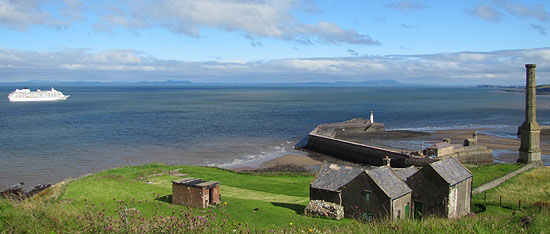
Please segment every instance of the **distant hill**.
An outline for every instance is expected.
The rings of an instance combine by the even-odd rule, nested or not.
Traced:
[[[375,87],[382,86],[405,86],[405,84],[403,84],[394,80],[370,80],[372,81],[354,82],[348,82],[344,81],[336,82],[317,82],[299,83],[301,84],[309,86],[362,86],[371,86]]]
[[[0,84],[6,84],[23,86],[38,85],[90,85],[189,85],[212,86],[349,86],[374,87],[407,86],[394,80],[377,80],[357,82],[340,81],[338,82],[313,82],[291,83],[197,83],[189,81],[176,81],[172,80],[162,81],[150,81],[128,82],[94,82],[72,81],[57,81],[35,80],[31,80],[23,82],[0,82]]]
[[[508,92],[512,92],[521,93],[525,92],[525,86],[477,86],[480,87],[499,88],[504,89],[504,91]],[[550,95],[550,84],[546,84],[544,85],[540,85],[536,86],[536,94],[539,95]]]

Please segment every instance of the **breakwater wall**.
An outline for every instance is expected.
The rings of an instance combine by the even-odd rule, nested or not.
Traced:
[[[391,165],[397,167],[406,167],[411,165],[418,166],[424,166],[437,160],[424,157],[411,156],[409,151],[396,151],[389,149],[363,144],[328,137],[311,133],[310,132],[307,144],[303,148],[323,154],[338,158],[343,160],[372,165],[384,165],[383,159],[387,156],[392,159],[391,161]]]
[[[485,165],[492,164],[493,162],[493,153],[491,149],[487,149],[487,148],[483,146],[478,146],[480,147],[471,147],[467,150],[455,149],[455,153],[449,156],[450,157],[451,156],[455,157],[458,161],[464,164],[479,165]],[[446,158],[447,157],[442,157],[442,159]]]

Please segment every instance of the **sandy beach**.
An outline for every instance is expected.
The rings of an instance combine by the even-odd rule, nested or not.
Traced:
[[[413,139],[419,141],[438,141],[444,138],[450,138],[452,143],[462,143],[466,138],[470,138],[474,132],[477,132],[478,138],[478,144],[486,146],[493,151],[495,162],[500,162],[513,163],[517,160],[520,143],[519,139],[506,138],[480,133],[478,132],[490,129],[485,128],[480,128],[478,129],[457,129],[437,130],[425,135],[421,134]],[[320,165],[322,160],[328,159],[325,157],[320,157],[317,155],[308,154],[304,152],[304,154],[291,154],[282,156],[265,162],[258,168],[247,168],[244,170],[264,170],[271,168],[280,167],[286,165],[292,165],[298,167],[302,167],[309,168]],[[543,155],[547,155],[550,154],[550,145],[548,139],[541,139],[541,146]]]

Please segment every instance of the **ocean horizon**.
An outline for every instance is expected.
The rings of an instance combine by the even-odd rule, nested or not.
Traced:
[[[93,86],[58,85],[54,87],[71,97],[65,102],[11,103],[6,99],[9,93],[20,87],[9,85],[0,85],[0,92],[5,98],[0,103],[0,158],[0,190],[20,182],[30,185],[41,183],[55,183],[67,178],[73,178],[111,168],[155,162],[174,164],[204,165],[228,168],[258,165],[265,161],[294,152],[293,145],[321,123],[339,122],[355,118],[367,118],[373,110],[376,122],[384,123],[387,129],[419,130],[423,131],[459,128],[492,128],[484,133],[502,137],[515,137],[515,131],[524,119],[524,94],[507,92],[495,88],[467,87],[371,87],[260,86],[110,85]],[[538,122],[542,125],[550,125],[550,96],[538,95],[537,100]],[[34,86],[30,89],[50,89],[52,86]]]

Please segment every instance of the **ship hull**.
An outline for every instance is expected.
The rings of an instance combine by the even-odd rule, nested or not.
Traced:
[[[34,97],[15,98],[9,98],[9,101],[12,102],[40,102],[59,101],[63,101],[67,100],[70,96],[71,95],[65,95],[67,96],[59,97],[40,97],[32,98]]]

